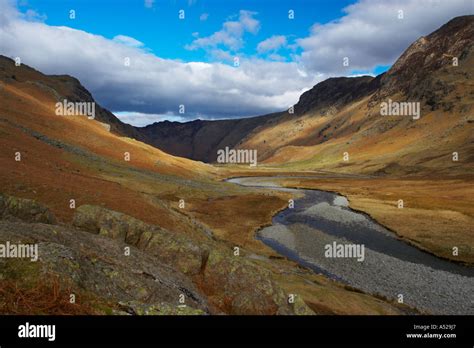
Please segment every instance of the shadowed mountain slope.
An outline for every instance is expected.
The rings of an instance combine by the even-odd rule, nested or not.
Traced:
[[[277,119],[280,114],[272,114],[264,116],[251,118],[210,121],[197,120],[184,123],[167,121],[155,123],[141,128],[137,128],[139,132],[145,136],[144,141],[166,152],[174,155],[207,162],[214,162],[217,157],[217,149],[237,146],[245,136],[253,131],[262,125]]]

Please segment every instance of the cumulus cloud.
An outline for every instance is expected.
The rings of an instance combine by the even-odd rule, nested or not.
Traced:
[[[195,50],[200,48],[207,49],[214,49],[219,46],[222,46],[233,51],[236,51],[243,47],[244,43],[243,36],[246,32],[256,34],[260,27],[260,22],[253,17],[257,14],[251,11],[241,10],[239,13],[239,17],[237,21],[227,21],[223,23],[222,29],[209,36],[196,39],[190,44],[185,46],[186,49],[191,50]]]
[[[270,51],[276,51],[285,46],[286,46],[287,42],[286,36],[280,35],[275,35],[273,36],[260,42],[257,46],[257,52],[260,53],[264,53]]]
[[[235,56],[232,55],[231,52],[225,50],[219,49],[213,49],[210,51],[210,55],[216,59],[223,62],[232,62]]]
[[[273,53],[268,55],[268,59],[269,59],[276,61],[286,61],[286,58],[276,53]]]
[[[92,93],[97,101],[112,111],[133,112],[161,115],[174,114],[185,119],[247,116],[257,115],[284,109],[295,103],[302,92],[313,85],[316,81],[315,77],[301,74],[296,63],[269,62],[258,59],[242,59],[239,68],[220,63],[185,62],[157,57],[137,44],[138,40],[123,35],[112,40],[96,35],[67,27],[50,26],[43,23],[31,22],[24,19],[9,8],[10,14],[0,26],[0,54],[12,57],[20,56],[23,63],[49,74],[67,74],[77,77]],[[242,25],[245,30],[256,30],[255,22],[245,20]],[[179,114],[179,105],[185,105],[186,114]],[[10,3],[0,0],[2,10]],[[125,58],[129,58],[130,66],[124,64]]]
[[[310,36],[297,41],[303,50],[301,59],[306,69],[317,72],[324,72],[331,75],[345,74],[355,70],[370,70],[379,65],[390,65],[416,39],[433,31],[446,22],[454,17],[473,13],[472,0],[451,0],[447,1],[431,0],[396,0],[392,1],[376,0],[361,0],[343,9],[346,15],[337,20],[323,25],[317,24],[312,27]],[[343,63],[344,56],[349,58],[349,66],[344,68]]]

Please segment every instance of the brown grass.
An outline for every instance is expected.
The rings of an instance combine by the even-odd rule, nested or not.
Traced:
[[[64,282],[60,282],[59,276],[54,275],[50,275],[45,277],[41,277],[29,285],[24,284],[16,280],[7,279],[0,282],[0,314],[29,315],[81,315],[104,314],[97,307],[103,305],[98,300],[89,295],[73,290],[71,286]],[[70,294],[76,294],[75,303],[70,303]]]
[[[290,196],[284,194],[278,193],[274,196],[263,194],[258,194],[238,195],[205,200],[192,200],[189,205],[189,213],[195,218],[203,222],[211,228],[217,238],[231,243],[236,246],[244,247],[255,252],[270,254],[275,254],[272,250],[259,241],[255,239],[255,233],[259,228],[270,224],[273,216],[279,211],[287,207]]]

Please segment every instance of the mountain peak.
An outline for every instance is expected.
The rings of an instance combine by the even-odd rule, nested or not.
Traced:
[[[384,96],[400,92],[410,98],[422,98],[424,94],[420,89],[426,84],[433,84],[434,74],[442,69],[454,67],[461,65],[472,52],[474,45],[472,39],[474,36],[474,15],[464,16],[454,18],[429,35],[421,37],[409,46],[382,78],[382,88],[380,96]]]

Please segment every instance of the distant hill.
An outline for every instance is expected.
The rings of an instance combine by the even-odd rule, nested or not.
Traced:
[[[213,121],[209,121],[197,120],[185,123],[164,121],[136,129],[145,137],[142,140],[170,154],[206,162],[214,162],[217,157],[217,149],[238,146],[241,141],[249,134],[262,125],[277,119],[281,114],[276,113],[264,116],[250,118]]]

